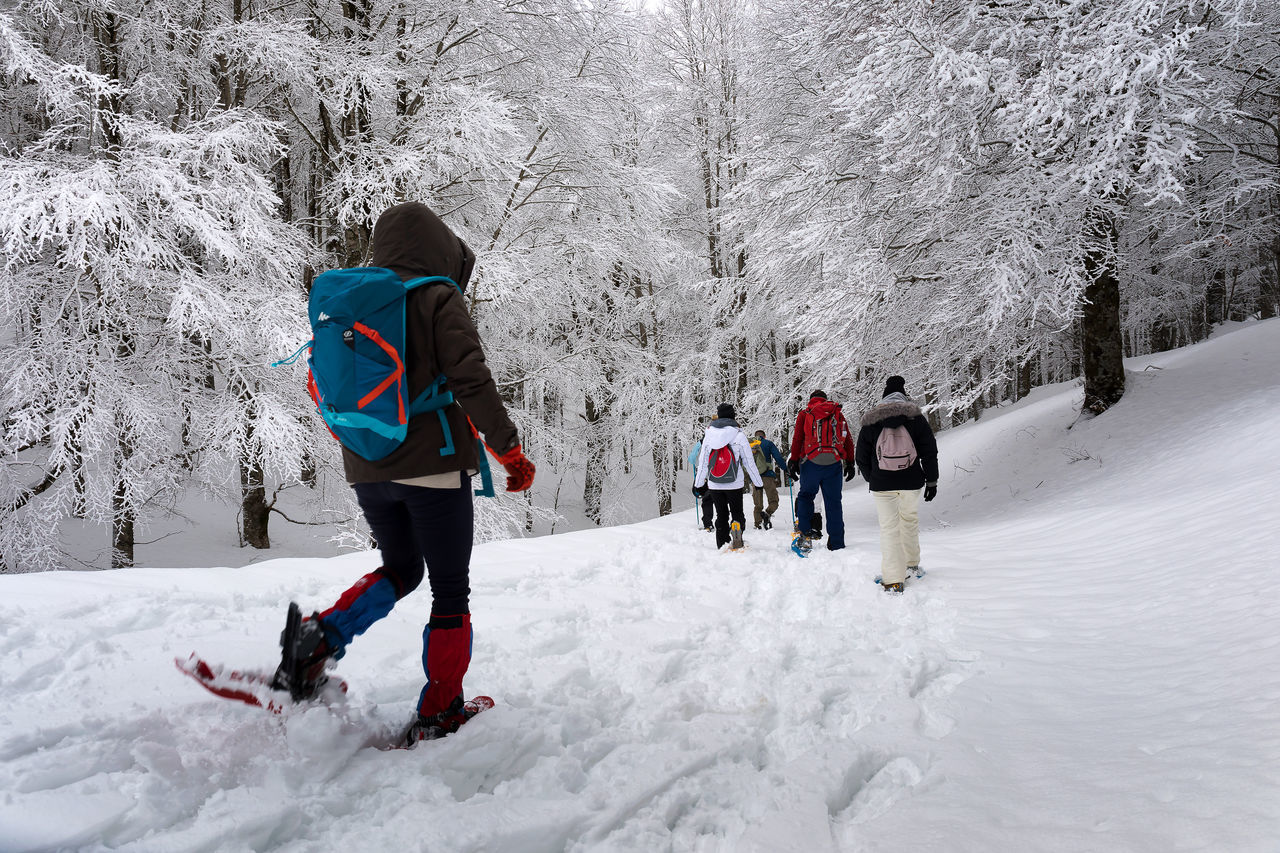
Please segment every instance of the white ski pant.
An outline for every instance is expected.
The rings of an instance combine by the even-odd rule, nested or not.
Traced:
[[[907,565],[919,565],[920,559],[918,508],[923,489],[908,490],[873,491],[879,521],[882,558],[881,569],[882,583],[904,583]]]

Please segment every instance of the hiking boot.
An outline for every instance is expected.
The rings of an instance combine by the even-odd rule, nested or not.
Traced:
[[[704,531],[707,532],[712,532],[714,528],[710,525],[708,525],[703,527]]]
[[[919,565],[910,565],[906,567],[906,572],[908,576],[913,576],[918,579],[924,577],[924,572]]]
[[[463,698],[460,693],[445,710],[433,715],[419,715],[405,733],[405,748],[411,748],[421,741],[439,739],[455,732],[469,719]]]
[[[902,595],[904,591],[904,583],[889,583],[882,585],[884,592],[891,595]]]
[[[823,520],[822,515],[818,512],[814,512],[811,517],[810,532],[807,534],[810,539],[817,540],[821,539],[823,534],[822,529]]]
[[[755,522],[754,525],[754,529],[759,530],[763,529],[762,527],[762,523],[760,522]]]
[[[731,550],[738,550],[743,548],[743,542],[741,528],[740,524],[736,521],[731,523],[730,530],[730,546]]]
[[[772,528],[771,517],[770,513],[764,513],[762,516],[763,529],[767,530]]]
[[[327,680],[325,673],[326,666],[333,657],[325,637],[319,613],[315,613],[308,619],[302,619],[297,604],[290,602],[285,628],[281,635],[282,660],[275,673],[271,683],[273,689],[288,691],[295,702],[312,698]]]

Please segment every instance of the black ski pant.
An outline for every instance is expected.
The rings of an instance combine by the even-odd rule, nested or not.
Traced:
[[[464,614],[469,612],[469,565],[473,542],[474,514],[472,491],[469,481],[460,472],[458,489],[441,489],[407,485],[393,482],[359,483],[353,485],[358,502],[380,550],[383,564],[379,571],[394,584],[397,601],[419,587],[426,571],[433,599],[432,613]]]
[[[738,522],[740,528],[745,527],[744,504],[744,489],[740,487],[732,489],[709,489],[708,497],[715,509],[715,532],[718,549],[730,541],[730,520]]]
[[[714,507],[709,494],[701,498],[702,528],[711,528],[713,525],[713,519]]]
[[[395,602],[419,587],[425,572],[432,594],[431,617],[423,632],[422,662],[426,681],[418,699],[418,713],[426,718],[444,712],[463,692],[462,683],[470,663],[473,636],[469,608],[469,568],[474,528],[473,492],[468,478],[460,472],[458,488],[438,489],[388,482],[354,484],[357,499],[381,552],[383,565],[356,583],[323,618],[331,630],[350,622],[353,636],[390,612]],[[388,595],[387,585],[394,587],[394,598]]]

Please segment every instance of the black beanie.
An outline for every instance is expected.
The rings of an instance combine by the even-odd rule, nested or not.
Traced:
[[[887,378],[885,389],[881,397],[887,396],[893,393],[901,393],[905,394],[905,378],[895,375]]]
[[[827,395],[824,391],[820,390],[815,390],[810,394],[810,399],[819,398],[824,400],[829,399]]]
[[[733,405],[729,403],[720,403],[717,409],[717,419],[736,419],[736,413]]]

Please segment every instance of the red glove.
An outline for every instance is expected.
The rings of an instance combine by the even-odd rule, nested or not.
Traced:
[[[517,444],[497,458],[508,473],[506,491],[511,492],[517,492],[529,489],[533,482],[535,474],[535,466],[523,453],[521,445]]]

